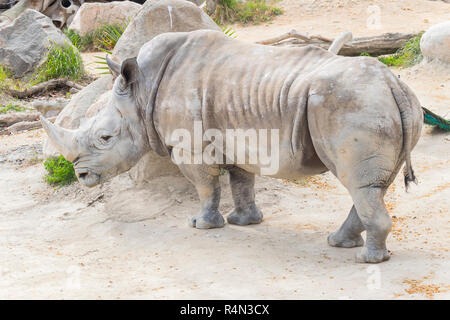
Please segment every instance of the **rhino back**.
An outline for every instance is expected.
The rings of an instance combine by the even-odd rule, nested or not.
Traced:
[[[314,71],[335,56],[314,46],[302,48],[278,48],[246,43],[228,38],[219,32],[197,31],[189,34],[168,65],[158,90],[157,108],[165,110],[164,114],[176,116],[183,112],[183,119],[187,119],[217,122],[209,124],[216,128],[240,128],[272,125],[278,129],[285,115],[291,118],[291,111],[298,111],[298,101],[306,98],[298,93],[303,90]]]

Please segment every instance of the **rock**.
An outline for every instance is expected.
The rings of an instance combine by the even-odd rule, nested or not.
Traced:
[[[130,23],[122,36],[117,43],[113,51],[113,56],[117,61],[121,61],[127,58],[136,56],[141,46],[159,34],[167,32],[185,32],[202,29],[217,30],[221,30],[210,17],[195,5],[189,1],[175,0],[161,0],[157,1],[146,1],[136,16]]]
[[[0,9],[8,9],[10,8],[15,4],[14,1],[10,0],[0,0]]]
[[[58,0],[54,1],[50,0],[49,2],[48,0],[43,2],[44,7],[39,11],[52,19],[54,25],[61,29],[65,26],[70,24],[74,17],[77,12],[84,1],[85,0]],[[49,6],[44,10],[45,5]]]
[[[62,98],[58,98],[54,100],[42,100],[38,99],[33,101],[31,104],[34,109],[41,113],[44,117],[48,118],[49,117],[54,117],[58,115],[64,108],[68,104],[70,100]]]
[[[104,75],[84,88],[78,93],[72,96],[70,103],[61,111],[55,123],[65,128],[74,129],[78,128],[82,119],[84,118],[89,108],[100,98],[102,94],[106,92],[112,88],[112,75]]]
[[[28,73],[33,71],[42,64],[45,60],[48,48],[52,42],[58,45],[72,45],[67,37],[57,28],[53,24],[51,19],[39,12],[31,9],[27,9],[16,19],[10,24],[0,29],[0,64],[9,68],[17,77],[21,77]]]
[[[205,29],[220,30],[213,20],[194,4],[183,0],[162,0],[145,2],[141,9],[129,24],[126,30],[118,42],[113,52],[113,59],[122,62],[125,58],[137,55],[141,46],[159,34],[167,32],[178,32]],[[66,128],[77,128],[83,118],[95,115],[107,102],[112,84],[112,76],[103,76],[73,96],[71,101],[57,118],[56,124]],[[135,182],[147,181],[157,177],[169,175],[180,175],[179,169],[168,158],[164,158],[151,151],[140,160],[130,171],[130,175]],[[47,140],[44,146],[44,156],[57,155],[54,148]]]
[[[142,6],[134,2],[128,1],[113,1],[115,2],[103,3],[94,2],[92,3],[84,3],[76,13],[69,27],[69,29],[76,31],[81,35],[85,35],[92,32],[100,27],[104,25],[121,24],[128,22],[128,20],[133,18]]]
[[[426,31],[423,35],[421,39],[420,45],[422,53],[426,60],[430,61],[433,60],[438,60],[442,62],[450,64],[450,20],[433,26]]]
[[[164,176],[170,176],[181,175],[181,173],[176,165],[171,161],[169,157],[162,157],[158,155],[154,152],[150,151],[140,159],[138,163],[129,171],[130,176],[135,183],[140,183]]]
[[[188,1],[198,6],[199,6],[206,1],[204,0],[185,0]]]

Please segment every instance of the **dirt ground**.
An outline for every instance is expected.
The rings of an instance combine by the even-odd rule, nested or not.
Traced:
[[[182,177],[163,177],[135,187],[126,173],[101,186],[89,190],[77,184],[61,188],[52,188],[43,183],[44,169],[38,158],[42,158],[41,143],[47,137],[41,129],[11,136],[0,136],[0,280],[0,299],[28,298],[147,299],[444,299],[450,298],[450,228],[449,219],[450,197],[450,136],[424,126],[421,139],[412,154],[413,166],[420,181],[406,194],[400,174],[391,187],[385,199],[394,223],[393,231],[388,238],[388,247],[392,253],[391,260],[377,265],[356,264],[353,257],[358,249],[341,249],[328,246],[325,238],[344,221],[352,204],[349,194],[329,172],[297,183],[258,177],[256,186],[257,202],[264,214],[263,224],[246,227],[227,225],[223,229],[199,230],[189,228],[187,220],[200,209],[195,189]],[[276,35],[294,28],[300,31],[306,30],[300,26],[312,26],[315,33],[330,36],[348,29],[359,35],[389,31],[418,31],[450,17],[450,4],[415,0],[408,1],[363,1],[315,1],[317,6],[302,22],[297,20],[304,8],[292,9],[268,26],[234,27],[240,39],[251,41]],[[450,69],[441,65],[423,64],[408,69],[394,70],[416,93],[423,105],[443,116],[450,117]],[[362,18],[356,14],[344,19],[346,10],[361,10],[370,3],[380,4],[383,9],[383,30],[364,31]],[[228,186],[227,176],[223,176],[221,212],[226,215],[232,208],[231,193]],[[278,4],[285,8],[295,8],[295,3],[314,3],[310,1],[285,0]],[[395,13],[385,13],[392,8],[400,10],[403,15],[391,20]],[[319,5],[329,3],[331,11]]]
[[[253,42],[267,39],[278,36],[293,29],[300,33],[318,34],[328,37],[334,37],[345,31],[349,30],[357,37],[376,35],[387,32],[403,32],[407,33],[424,31],[434,24],[450,20],[450,4],[440,1],[418,0],[297,0],[283,0],[274,4],[284,10],[284,14],[269,23],[253,26],[244,27],[239,25],[232,26],[239,39]]]

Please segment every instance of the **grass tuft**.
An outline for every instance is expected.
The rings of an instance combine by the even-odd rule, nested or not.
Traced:
[[[114,25],[106,25],[98,30],[99,36],[94,38],[94,43],[97,48],[101,50],[109,50],[109,51],[113,50],[126,28],[126,24],[116,24]]]
[[[73,166],[73,164],[65,159],[61,154],[58,158],[48,158],[44,163],[45,168],[48,173],[45,177],[46,182],[51,185],[57,185],[61,186],[70,184],[77,180]]]
[[[34,76],[34,83],[44,82],[51,79],[62,78],[67,78],[75,81],[80,79],[85,75],[83,62],[78,50],[69,44],[65,44],[60,46],[54,43],[50,47],[47,59],[41,67],[39,67]]]
[[[83,48],[87,45],[86,41],[87,39],[89,43],[91,41],[86,38],[88,37],[81,37],[76,31],[65,28],[63,31],[63,32],[66,36],[71,42],[78,50],[82,51],[82,47]]]
[[[222,32],[227,36],[231,38],[235,39],[237,38],[237,34],[236,33],[232,28],[228,26],[224,26],[223,28],[222,26]]]
[[[74,46],[83,52],[88,51],[102,51],[107,50],[109,51],[113,49],[123,33],[127,27],[127,23],[118,24],[105,25],[88,34],[84,36],[79,35],[76,31],[67,29],[63,30],[64,34],[68,37]]]
[[[0,66],[0,93],[3,88],[13,88],[13,89],[17,88],[21,86],[21,82],[13,77],[13,72],[5,66],[1,65]]]
[[[27,110],[26,108],[21,106],[17,104],[10,103],[6,105],[0,105],[0,114],[5,114],[11,111],[15,112],[19,112]]]
[[[272,20],[274,16],[280,15],[284,12],[279,8],[269,5],[267,5],[265,0],[249,0],[245,1],[233,0],[219,0],[216,10],[212,16],[216,23],[220,25],[224,25],[224,23],[234,23],[238,22],[244,24],[252,23],[253,24],[258,24],[262,22],[268,22]]]
[[[411,39],[406,43],[404,47],[400,48],[395,54],[388,56],[378,57],[379,61],[380,61],[388,66],[409,67],[421,62],[423,58],[420,48],[420,42],[423,32],[417,36]]]

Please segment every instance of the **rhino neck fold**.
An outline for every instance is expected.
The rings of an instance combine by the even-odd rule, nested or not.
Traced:
[[[153,116],[158,89],[167,67],[176,50],[171,49],[164,58],[154,80],[149,82],[151,85],[149,89],[146,85],[144,90],[139,90],[137,99],[140,100],[139,107],[145,123],[144,125],[148,139],[149,145],[151,149],[161,156],[169,156],[169,150],[162,140],[160,135],[156,129]],[[143,79],[145,84],[148,82]],[[147,78],[145,74],[143,78]],[[143,94],[145,96],[139,96]]]

